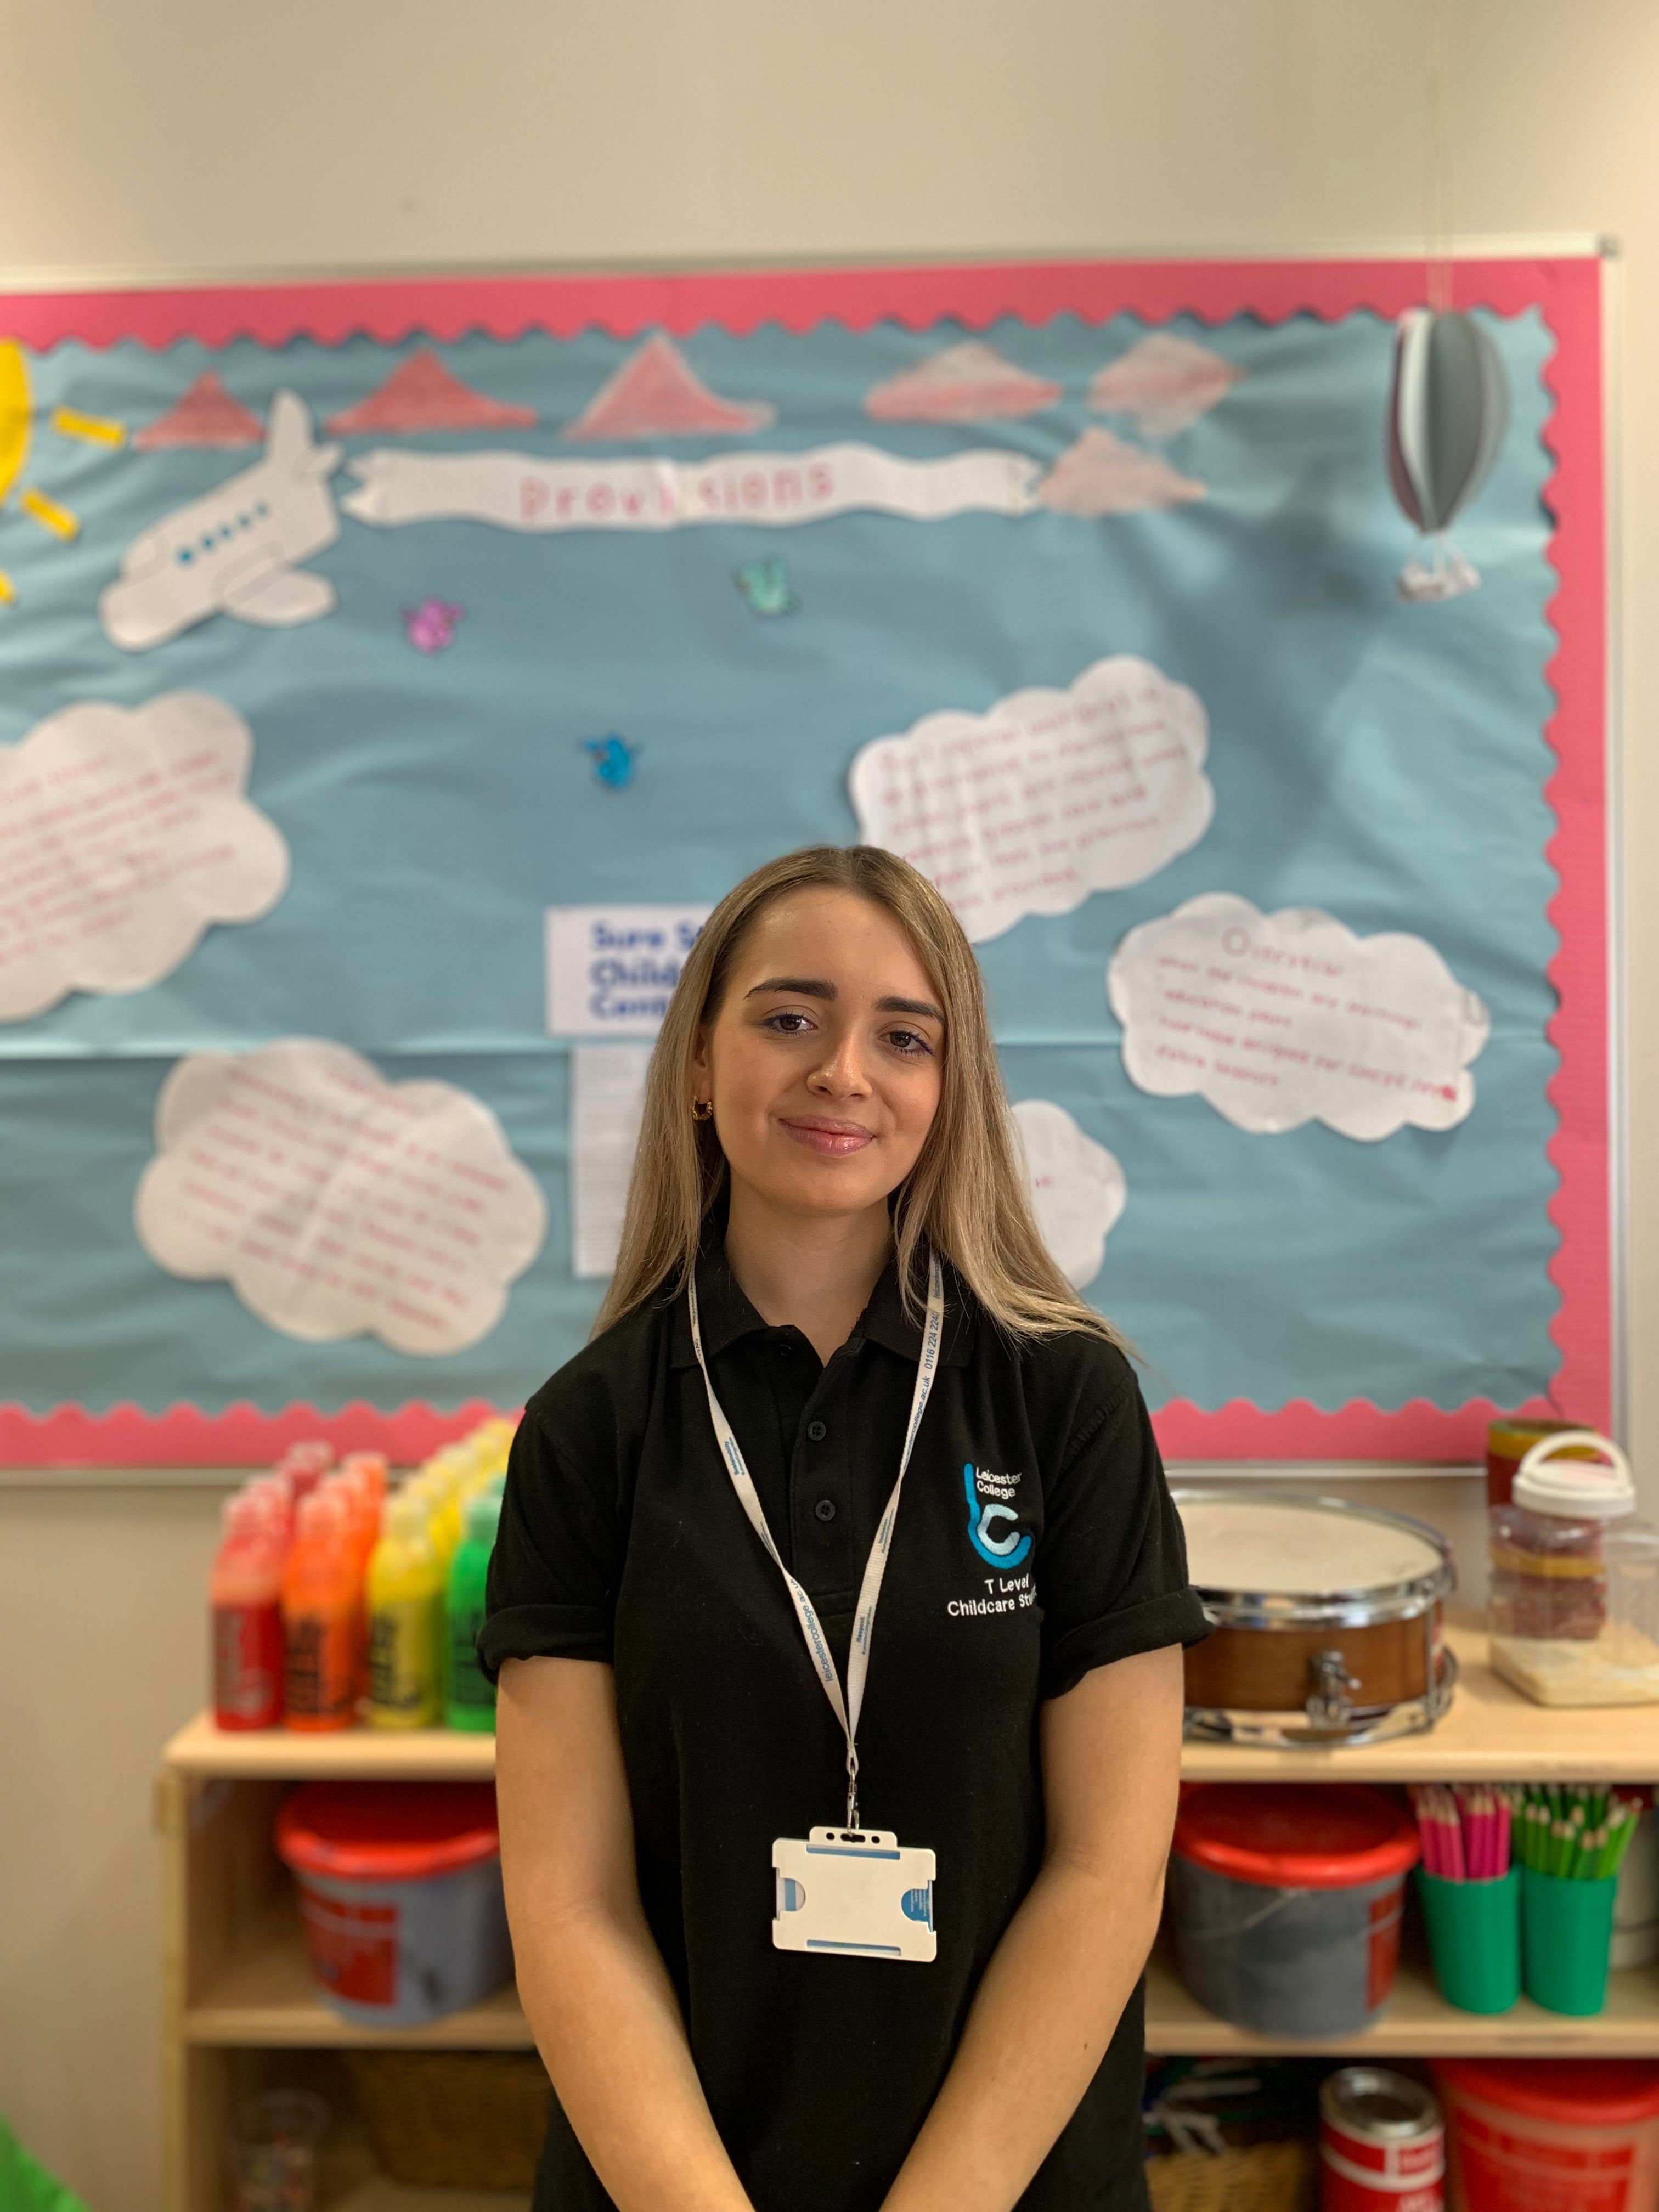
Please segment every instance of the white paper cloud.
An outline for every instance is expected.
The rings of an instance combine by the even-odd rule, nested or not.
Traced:
[[[1179,474],[1162,457],[1128,445],[1100,428],[1089,428],[1059,459],[1037,488],[1037,500],[1054,511],[1091,518],[1164,508],[1205,497],[1206,487],[1198,480]]]
[[[1145,337],[1097,374],[1089,389],[1088,404],[1097,410],[1125,414],[1146,435],[1167,438],[1190,426],[1218,403],[1246,372],[1212,350],[1168,332],[1158,331]]]
[[[1444,1131],[1469,1114],[1476,1094],[1468,1067],[1486,1043],[1491,1025],[1485,1005],[1457,981],[1437,951],[1420,937],[1391,933],[1361,939],[1326,912],[1296,908],[1264,915],[1244,898],[1212,893],[1127,933],[1108,968],[1108,997],[1122,1029],[1125,1071],[1139,1088],[1164,1097],[1198,1094],[1243,1130],[1279,1133],[1316,1119],[1349,1138],[1374,1142],[1407,1126]]]
[[[187,958],[210,923],[252,921],[276,905],[289,882],[289,850],[273,823],[244,798],[254,741],[245,720],[223,702],[200,693],[165,694],[137,710],[85,701],[39,722],[17,745],[0,749],[0,1022],[38,1016],[72,991],[126,994],[153,986]]]
[[[1121,1164],[1110,1151],[1086,1135],[1069,1113],[1053,1102],[1035,1099],[1018,1102],[1012,1109],[1021,1138],[1036,1222],[1054,1262],[1075,1289],[1081,1290],[1095,1279],[1103,1261],[1106,1238],[1121,1214],[1127,1199],[1127,1183]]]
[[[848,783],[863,841],[902,854],[939,886],[973,941],[992,939],[1027,915],[1058,915],[1076,908],[1091,893],[1141,882],[1199,842],[1212,817],[1213,792],[1201,768],[1207,750],[1207,718],[1197,695],[1140,658],[1117,655],[1095,663],[1066,691],[1031,690],[1009,696],[982,716],[948,710],[925,716],[906,733],[867,743],[854,757]]]
[[[388,1084],[366,1059],[335,1042],[294,1037],[239,1055],[202,1054],[178,1062],[162,1087],[156,1109],[156,1152],[141,1180],[134,1211],[140,1241],[164,1270],[192,1279],[226,1279],[253,1314],[285,1334],[312,1342],[371,1333],[398,1351],[425,1357],[460,1350],[486,1336],[505,1310],[508,1285],[531,1264],[544,1240],[546,1209],[538,1185],[513,1153],[494,1115],[471,1094],[438,1080]]]

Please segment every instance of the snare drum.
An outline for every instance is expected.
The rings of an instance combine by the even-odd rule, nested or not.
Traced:
[[[1418,1732],[1433,1726],[1450,1703],[1456,1662],[1441,1638],[1441,1604],[1455,1583],[1450,1549],[1437,1530],[1403,1516],[1330,1498],[1178,1488],[1173,1493],[1186,1529],[1189,1577],[1212,1626],[1212,1634],[1185,1654],[1188,1735],[1206,1740],[1286,1747],[1358,1743]]]

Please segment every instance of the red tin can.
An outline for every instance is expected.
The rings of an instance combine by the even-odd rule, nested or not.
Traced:
[[[1439,2106],[1430,2090],[1410,2078],[1374,2068],[1352,2067],[1327,2076],[1321,2091],[1321,2212],[1443,2212],[1444,2126]]]

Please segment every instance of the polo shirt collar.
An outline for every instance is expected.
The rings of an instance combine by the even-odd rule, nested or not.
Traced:
[[[712,1361],[744,1336],[769,1331],[769,1327],[739,1286],[724,1253],[725,1212],[720,1206],[706,1227],[696,1268],[700,1325],[704,1353]],[[922,1324],[907,1315],[900,1297],[896,1259],[890,1257],[848,1341],[855,1349],[866,1338],[913,1362],[921,1358]],[[966,1294],[952,1268],[945,1265],[946,1310],[941,1364],[965,1365],[972,1352],[974,1323]],[[671,1364],[677,1369],[696,1366],[687,1303],[683,1297],[676,1300],[672,1324]]]

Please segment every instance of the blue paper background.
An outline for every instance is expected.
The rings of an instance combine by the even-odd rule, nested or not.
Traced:
[[[1012,1096],[1054,1098],[1123,1163],[1129,1199],[1091,1293],[1143,1350],[1151,1401],[1510,1402],[1542,1392],[1553,1371],[1548,1020],[1547,691],[1547,333],[1537,316],[1486,319],[1510,370],[1513,418],[1495,473],[1455,533],[1484,586],[1445,605],[1401,605],[1393,580],[1414,538],[1389,497],[1381,459],[1392,331],[1359,312],[1332,322],[1171,324],[1249,372],[1212,413],[1159,448],[1209,496],[1165,514],[909,521],[860,514],[772,532],[742,526],[531,538],[465,522],[373,530],[352,521],[313,562],[338,588],[334,616],[286,632],[216,618],[148,653],[128,656],[103,638],[94,602],[137,531],[256,459],[254,453],[110,453],[52,435],[44,415],[58,404],[142,423],[210,367],[257,416],[288,385],[323,419],[377,386],[410,346],[62,347],[30,362],[42,423],[27,477],[83,519],[72,546],[49,540],[11,505],[0,514],[0,558],[20,596],[0,617],[0,743],[70,702],[204,689],[245,714],[257,739],[251,793],[291,847],[292,888],[263,922],[214,930],[174,976],[132,998],[76,998],[0,1037],[0,1401],[167,1404],[517,1401],[584,1340],[599,1291],[568,1274],[565,1052],[543,1034],[542,911],[551,903],[714,900],[750,866],[800,842],[856,836],[844,778],[857,747],[944,706],[980,711],[1024,685],[1063,686],[1103,654],[1139,653],[1197,691],[1209,713],[1216,820],[1197,847],[1149,880],[981,946]],[[397,1077],[438,1074],[485,1099],[549,1197],[549,1239],[494,1333],[466,1353],[416,1361],[368,1340],[302,1346],[258,1322],[225,1285],[177,1282],[149,1262],[131,1227],[158,1089],[177,1055],[288,1035],[339,1038]],[[1124,1077],[1103,975],[1124,931],[1207,890],[1331,910],[1353,930],[1421,933],[1492,1012],[1473,1115],[1455,1131],[1358,1145],[1316,1125],[1273,1139],[1239,1133],[1201,1101],[1149,1099]],[[696,334],[684,350],[718,392],[773,401],[778,422],[747,440],[653,441],[683,459],[744,444],[780,451],[854,436],[919,457],[1004,443],[1051,463],[1088,423],[1088,379],[1143,333],[1131,316],[1092,328],[1066,317],[975,334],[1066,392],[1041,416],[962,428],[870,423],[860,404],[872,382],[965,334],[953,327]],[[534,430],[346,441],[572,454],[556,434],[632,348],[594,332],[573,340],[468,338],[438,349],[469,385],[538,410]],[[758,620],[732,584],[739,562],[784,555],[799,611]],[[405,642],[399,611],[432,595],[468,610],[450,651],[428,659]],[[631,787],[602,787],[580,741],[615,730],[639,749]]]

